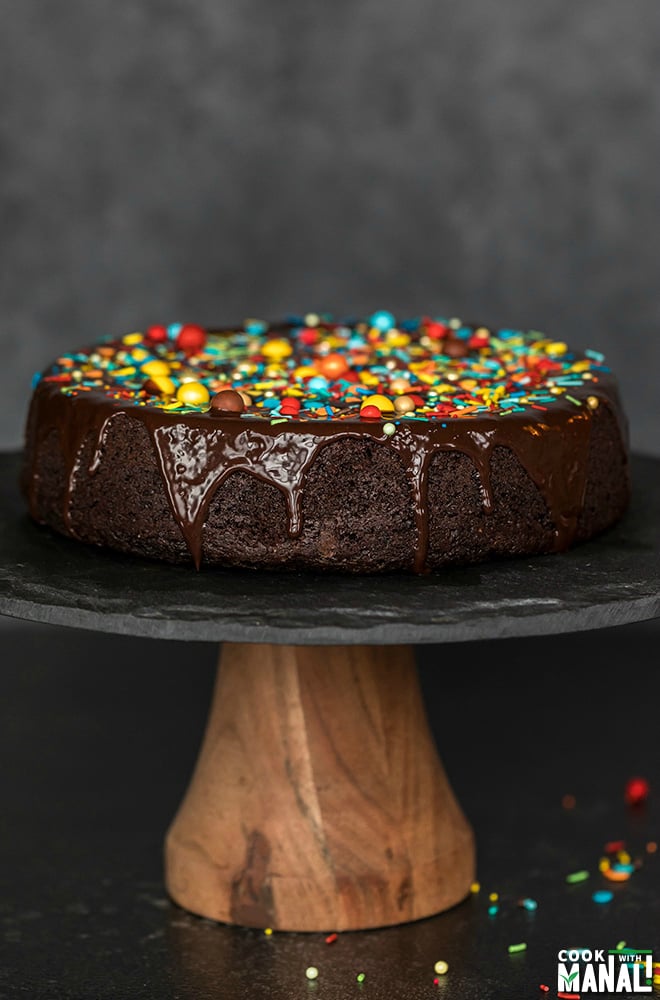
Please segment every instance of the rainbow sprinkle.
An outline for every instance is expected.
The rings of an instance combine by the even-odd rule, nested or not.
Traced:
[[[208,330],[193,324],[158,326],[105,341],[87,350],[63,355],[36,381],[56,384],[68,396],[91,390],[126,404],[151,407],[179,414],[207,412],[221,393],[233,392],[231,409],[242,417],[278,422],[388,419],[388,431],[401,421],[443,421],[472,418],[480,415],[543,411],[564,399],[574,406],[598,407],[597,383],[609,371],[601,354],[590,350],[580,354],[536,331],[494,330],[453,319],[426,317],[399,320],[383,309],[365,319],[339,322],[326,315],[309,314],[276,324],[250,318],[234,329]],[[575,395],[576,387],[588,390],[586,399]]]

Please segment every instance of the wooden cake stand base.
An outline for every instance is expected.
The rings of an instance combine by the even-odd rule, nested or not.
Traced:
[[[412,646],[302,646],[241,644],[224,644],[205,736],[192,781],[166,837],[166,884],[171,897],[185,909],[212,919],[254,927],[296,931],[351,930],[396,924],[436,914],[465,898],[475,875],[473,835],[450,787],[433,742],[420,693]]]

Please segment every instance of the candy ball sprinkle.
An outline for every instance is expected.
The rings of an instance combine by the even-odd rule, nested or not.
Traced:
[[[210,405],[210,409],[212,413],[230,413],[234,414],[243,412],[245,408],[245,403],[240,393],[234,390],[228,389],[217,393],[211,398]]]

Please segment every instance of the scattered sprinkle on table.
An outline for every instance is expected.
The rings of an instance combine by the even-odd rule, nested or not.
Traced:
[[[590,873],[586,870],[581,870],[568,874],[566,877],[566,882],[570,884],[576,884],[582,882],[586,880],[590,877]]]

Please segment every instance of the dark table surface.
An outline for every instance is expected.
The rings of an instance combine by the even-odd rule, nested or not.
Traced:
[[[544,982],[556,998],[558,950],[563,947],[613,948],[619,941],[660,954],[660,854],[647,853],[648,841],[660,841],[659,630],[657,623],[620,626],[598,632],[421,647],[417,652],[432,727],[456,792],[478,835],[480,892],[446,914],[398,928],[342,935],[330,946],[320,934],[273,934],[219,925],[187,915],[166,899],[161,876],[162,837],[190,777],[208,705],[218,650],[211,645],[119,637],[5,621],[0,628],[0,802],[0,996],[55,1000],[263,998],[358,998],[376,1000],[538,998]],[[607,883],[597,870],[604,843],[622,838],[643,864],[626,884]],[[647,806],[631,810],[622,799],[626,779],[638,773],[650,779],[651,793]],[[593,902],[592,893],[601,887],[613,889],[614,899],[604,906]],[[578,869],[590,870],[589,881],[568,886],[565,875]],[[449,973],[435,986],[433,966],[439,958],[449,962]],[[528,913],[517,904],[521,897],[534,897],[539,909]],[[499,913],[488,916],[490,892],[499,892]],[[311,985],[304,976],[307,965],[317,965],[320,977]],[[510,956],[508,944],[526,941],[526,952]],[[566,794],[576,796],[573,810],[561,806]]]

